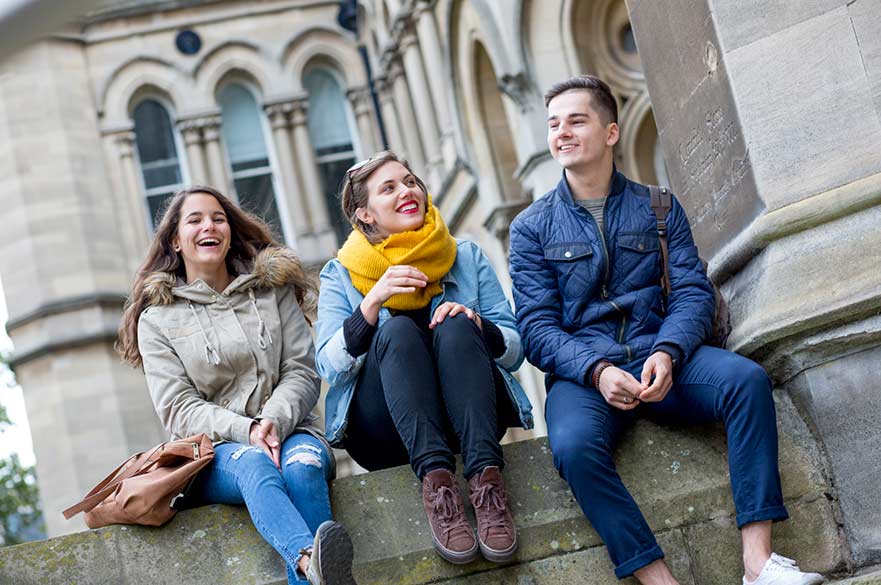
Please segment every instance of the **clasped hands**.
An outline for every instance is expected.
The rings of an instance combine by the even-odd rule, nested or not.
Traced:
[[[658,402],[664,399],[672,386],[673,382],[672,376],[673,368],[672,359],[670,355],[662,351],[657,351],[648,358],[643,367],[640,381],[624,370],[614,366],[607,367],[601,372],[598,385],[598,389],[608,404],[622,410],[631,410],[643,402]]]
[[[390,266],[367,294],[361,304],[362,313],[368,322],[375,325],[378,319],[378,313],[380,308],[388,299],[397,294],[413,293],[419,288],[424,288],[428,283],[428,276],[417,268],[405,265]],[[482,330],[482,324],[479,314],[464,305],[449,301],[443,303],[436,308],[428,328],[433,329],[448,317],[462,313]]]

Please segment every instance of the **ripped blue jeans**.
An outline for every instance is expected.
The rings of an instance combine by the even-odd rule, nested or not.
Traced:
[[[254,525],[263,538],[279,553],[286,563],[289,584],[306,583],[306,579],[296,569],[300,549],[311,547],[315,532],[321,523],[331,518],[328,482],[331,469],[331,456],[321,441],[306,433],[294,433],[281,446],[281,472],[260,448],[234,443],[223,443],[215,446],[215,458],[212,464],[198,475],[191,494],[198,504],[215,504],[246,505]]]

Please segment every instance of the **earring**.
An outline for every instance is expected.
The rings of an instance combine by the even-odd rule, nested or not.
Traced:
[[[180,246],[176,246],[175,248],[174,246],[174,250],[177,252],[180,252],[181,249]]]

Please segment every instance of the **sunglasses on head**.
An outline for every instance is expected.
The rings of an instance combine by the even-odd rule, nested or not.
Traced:
[[[360,169],[373,160],[373,157],[368,158],[361,161],[357,162],[347,169],[346,174],[348,176]]]

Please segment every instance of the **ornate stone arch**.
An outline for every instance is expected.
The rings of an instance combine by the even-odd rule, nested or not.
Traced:
[[[669,180],[658,139],[658,134],[648,93],[644,91],[628,101],[619,114],[619,126],[621,130],[621,136],[616,152],[616,160],[621,171],[633,179],[646,184],[658,184],[669,185]]]
[[[171,105],[176,112],[185,109],[195,94],[192,79],[171,63],[154,57],[138,56],[124,63],[112,73],[100,94],[99,106],[103,119],[102,126],[112,128],[124,127],[130,124],[130,114],[134,103],[145,90],[164,97]]]
[[[297,32],[286,45],[282,51],[280,61],[283,74],[288,80],[293,80],[292,93],[297,94],[303,93],[302,79],[306,69],[316,58],[326,59],[342,75],[346,89],[362,87],[368,83],[362,62],[352,35],[337,28],[325,26],[311,26]]]
[[[574,51],[568,45],[573,41],[568,22],[563,16],[564,12],[563,4],[568,0],[524,0],[521,34],[525,55],[524,59],[538,89],[542,94],[556,82],[582,72]]]
[[[632,39],[629,17],[624,0],[563,0],[561,14],[563,41],[568,60],[576,65],[576,73],[591,73],[604,79],[617,94],[628,96],[645,91],[645,80],[635,46],[630,47],[627,38]]]
[[[482,204],[488,209],[494,209],[508,200],[517,199],[522,195],[520,187],[513,175],[519,165],[511,116],[515,105],[504,97],[499,87],[499,79],[504,71],[495,58],[491,46],[499,52],[502,48],[502,40],[495,28],[490,26],[490,37],[486,33],[484,16],[470,0],[462,0],[455,3],[450,16],[450,58],[455,88],[455,97],[466,150],[471,150],[467,157],[476,162],[478,181]]]
[[[219,86],[231,75],[241,76],[260,89],[262,95],[278,95],[290,92],[290,82],[286,80],[280,67],[268,54],[253,44],[241,41],[228,41],[211,49],[197,64],[193,71],[196,89],[199,99],[204,100],[204,107],[209,108],[214,106],[214,97]]]

